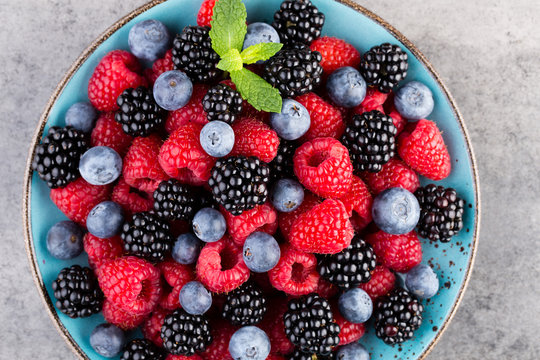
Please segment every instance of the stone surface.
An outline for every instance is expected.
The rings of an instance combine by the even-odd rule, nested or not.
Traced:
[[[482,191],[482,231],[474,273],[463,301],[453,321],[428,359],[452,360],[457,359],[540,359],[540,323],[540,253],[538,246],[540,227],[540,163],[539,122],[540,107],[538,84],[540,80],[540,37],[535,20],[540,13],[540,1],[466,0],[444,1],[356,0],[378,14],[406,35],[431,61],[452,92],[464,115],[474,144],[480,172]],[[2,97],[0,104],[0,170],[0,205],[0,253],[4,255],[0,265],[0,359],[75,359],[74,355],[55,330],[45,311],[31,277],[24,247],[21,215],[22,182],[29,142],[40,114],[54,88],[70,65],[87,45],[118,18],[145,2],[141,0],[106,1],[61,0],[0,0],[0,86]]]

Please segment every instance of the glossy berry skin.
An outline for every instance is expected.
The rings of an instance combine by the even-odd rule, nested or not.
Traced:
[[[97,120],[94,128],[91,134],[91,146],[106,146],[111,148],[117,152],[121,157],[125,156],[133,140],[133,137],[125,133],[121,124],[115,120],[115,115],[112,111],[107,113],[102,113]]]
[[[279,10],[274,15],[274,21],[272,24],[279,34],[282,42],[286,44],[303,43],[309,44],[315,39],[319,37],[325,20],[325,15],[319,11],[317,7],[312,4],[310,0],[294,1],[296,0],[286,0],[282,2]]]
[[[212,295],[204,286],[204,285],[197,281],[191,281],[184,285],[180,291],[179,298],[179,302],[182,307],[188,314],[195,315],[201,315],[205,313],[209,310],[212,305]]]
[[[408,291],[412,294],[421,299],[428,299],[434,296],[438,292],[439,286],[439,280],[437,276],[433,270],[429,265],[423,264],[419,264],[408,272],[405,277],[405,284]]]
[[[178,110],[188,103],[191,97],[193,90],[193,85],[190,79],[184,72],[177,70],[173,70],[162,73],[155,81],[153,89],[154,98],[157,104],[162,108],[169,111]]]
[[[195,354],[195,352],[203,352],[212,341],[212,337],[210,333],[210,328],[208,320],[205,317],[197,315],[191,315],[180,309],[179,308],[165,318],[164,323],[161,329],[161,336],[165,350],[174,355],[181,355],[190,356]]]
[[[201,6],[197,15],[197,25],[202,26],[208,26],[209,28],[212,19],[213,13],[213,9],[217,0],[204,0]]]
[[[279,245],[275,238],[268,234],[263,232],[254,232],[246,238],[243,248],[243,258],[246,265],[251,271],[258,273],[264,273],[274,268],[280,259],[281,254]]]
[[[170,254],[173,240],[170,234],[170,228],[169,223],[161,219],[154,212],[141,212],[135,214],[124,222],[121,233],[122,240],[124,241],[124,249],[129,254],[155,262],[163,261]]]
[[[220,240],[225,233],[227,228],[225,219],[221,213],[213,208],[203,208],[196,213],[193,219],[193,223],[192,223],[194,234],[201,240],[205,242],[214,242]]]
[[[275,29],[270,25],[263,22],[256,22],[248,25],[246,34],[243,45],[243,50],[244,50],[251,46],[261,43],[280,43],[280,39],[279,35]],[[262,60],[257,62],[257,64],[265,63]]]
[[[407,76],[408,64],[408,55],[399,46],[388,43],[385,43],[378,46],[375,46],[363,54],[363,58],[359,68],[368,85],[376,86],[382,93],[388,93],[402,80]]]
[[[362,345],[357,342],[355,342],[342,347],[338,350],[336,354],[336,358],[340,360],[370,360],[370,355],[366,348]]]
[[[326,88],[330,97],[335,104],[347,108],[351,108],[357,106],[362,103],[366,95],[367,86],[365,81],[358,71],[352,67],[342,67],[333,72],[328,78],[326,85]]]
[[[70,126],[77,130],[81,131],[85,133],[90,133],[94,127],[98,114],[95,108],[88,102],[79,102],[72,105],[67,111],[65,116],[65,120],[66,126]]]
[[[239,92],[224,84],[220,83],[208,90],[202,101],[203,108],[207,115],[208,121],[222,121],[226,123],[231,124],[235,121],[242,111],[243,107],[243,100]]]
[[[84,232],[76,223],[66,220],[57,223],[50,228],[47,234],[46,245],[50,254],[57,259],[66,260],[77,257],[83,251],[83,238]]]
[[[148,340],[146,339],[133,339],[125,346],[120,360],[164,360],[165,356],[160,348],[157,347]]]
[[[303,105],[296,101],[291,99],[284,99],[282,105],[282,109],[280,113],[271,113],[270,118],[271,125],[272,127],[280,137],[286,140],[295,140],[303,136],[309,129],[311,124],[310,115],[306,108]]]
[[[230,125],[221,121],[211,121],[203,127],[200,133],[200,142],[202,147],[207,154],[214,157],[222,157],[228,155],[233,149],[235,141],[235,135],[234,131]]]
[[[398,112],[406,119],[413,120],[425,119],[430,115],[434,107],[434,101],[432,92],[427,86],[422,83],[415,81],[411,81],[400,88],[396,93],[394,99],[394,104]]]
[[[299,141],[309,141],[316,138],[325,137],[340,138],[346,127],[343,117],[340,111],[315,93],[310,92],[310,93],[297,97],[296,100],[306,107],[310,114],[311,125],[308,131]]]
[[[380,229],[390,234],[398,235],[407,233],[413,230],[416,226],[419,220],[420,214],[420,207],[417,199],[412,193],[405,189],[398,187],[385,190],[375,197],[373,203],[372,212],[373,220]]]
[[[265,360],[270,353],[271,346],[270,341],[266,333],[257,327],[253,326],[246,326],[236,331],[231,338],[229,344],[229,351],[234,360]]]
[[[369,295],[363,290],[358,288],[354,288],[347,291],[340,296],[338,302],[340,313],[346,320],[357,324],[366,322],[371,317],[373,310],[373,304]]]
[[[86,222],[87,229],[91,234],[100,238],[110,238],[120,233],[124,222],[124,216],[122,207],[117,203],[110,201],[104,201],[95,206],[88,215]]]
[[[186,265],[195,263],[198,257],[203,244],[197,237],[190,233],[186,233],[179,236],[174,244],[172,252],[172,256],[175,261],[181,264],[185,264]]]
[[[260,288],[253,283],[247,282],[238,288],[227,294],[222,309],[221,316],[235,326],[245,326],[258,324],[262,321],[267,311],[267,299]]]
[[[311,50],[319,52],[322,56],[321,65],[325,74],[330,74],[339,68],[346,66],[357,68],[360,63],[360,53],[352,45],[341,39],[333,37],[323,36],[313,41],[310,46]]]
[[[109,147],[103,146],[97,146],[91,148],[84,153],[80,159],[79,164],[79,170],[83,178],[89,183],[93,185],[106,185],[115,181],[120,175],[122,171],[122,159],[118,153]]]
[[[271,198],[272,203],[276,210],[283,212],[291,212],[297,209],[302,203],[304,199],[304,190],[301,184],[295,180],[289,179],[279,179],[274,185],[272,189]]]
[[[392,235],[380,230],[376,233],[367,235],[366,240],[372,245],[379,262],[390,269],[399,272],[407,272],[422,261],[422,245],[415,231],[406,234],[398,235]]]
[[[97,353],[107,358],[111,358],[117,356],[122,350],[126,342],[126,338],[124,332],[116,326],[107,323],[103,323],[95,327],[90,336],[90,344]]]
[[[122,125],[122,130],[127,134],[133,136],[141,136],[145,137],[159,130],[163,124],[165,115],[163,110],[156,102],[151,88],[141,87],[126,89],[117,99],[117,104],[120,110],[115,113],[115,120]]]
[[[138,58],[145,61],[152,62],[164,56],[167,50],[169,49],[171,41],[171,36],[166,26],[161,22],[157,20],[149,19],[140,22],[134,25],[130,30],[128,37],[128,43],[132,54]]]

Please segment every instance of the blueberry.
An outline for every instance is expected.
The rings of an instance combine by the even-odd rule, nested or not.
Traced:
[[[272,128],[273,128],[280,137],[286,140],[295,140],[301,137],[309,130],[311,122],[309,113],[305,107],[297,101],[290,99],[283,100],[281,113],[271,113],[270,118]]]
[[[122,350],[126,342],[126,338],[124,332],[120,328],[108,323],[104,323],[95,327],[90,336],[90,343],[93,349],[99,354],[105,357],[110,358],[117,356]]]
[[[201,240],[207,242],[214,242],[220,240],[226,232],[226,222],[224,216],[218,211],[212,208],[203,208],[195,214],[192,224],[195,235]]]
[[[247,26],[247,31],[243,45],[243,50],[244,50],[251,46],[261,43],[280,43],[280,39],[279,35],[275,29],[271,25],[261,22],[256,22]],[[265,62],[262,60],[257,62],[257,64],[261,64]]]
[[[354,107],[362,103],[365,97],[367,88],[366,82],[360,74],[358,70],[347,66],[348,67],[343,67],[336,70],[329,76],[326,86],[329,95],[333,102],[341,106],[348,108]]]
[[[211,121],[204,126],[200,133],[200,142],[202,147],[210,156],[217,157],[222,157],[230,153],[234,145],[235,137],[232,127],[227,123],[220,121]]]
[[[172,252],[172,256],[175,261],[181,264],[186,264],[184,265],[192,264],[196,261],[199,255],[202,245],[201,241],[197,237],[190,233],[186,233],[179,236],[176,241],[173,248]]]
[[[170,34],[166,26],[160,21],[150,19],[142,21],[134,25],[130,30],[128,38],[128,43],[131,51],[137,58],[151,62],[163,57],[170,46],[171,40]]]
[[[186,284],[181,288],[179,296],[179,300],[180,304],[184,310],[188,313],[192,315],[201,315],[207,312],[210,308],[212,304],[212,296],[210,292],[204,287],[204,285],[197,281],[191,281]]]
[[[47,234],[46,245],[50,254],[54,257],[61,260],[68,260],[77,257],[83,250],[83,240],[84,232],[76,223],[66,220],[57,223],[50,228]]]
[[[229,352],[233,359],[238,360],[265,360],[270,352],[271,346],[270,341],[266,333],[257,327],[253,326],[245,326],[236,331],[232,336],[229,342]]]
[[[304,199],[304,190],[301,184],[295,180],[289,179],[281,179],[275,183],[272,189],[271,199],[272,203],[276,209],[281,212],[292,212],[300,206]]]
[[[411,81],[398,90],[394,98],[394,103],[397,110],[404,118],[414,120],[425,119],[430,115],[434,107],[434,99],[431,90],[425,85],[416,81]]]
[[[89,232],[93,235],[100,238],[109,238],[118,234],[122,228],[124,221],[123,211],[120,205],[111,201],[104,201],[95,206],[90,212],[86,220],[86,225]]]
[[[65,115],[65,122],[67,126],[71,126],[76,129],[86,133],[90,133],[93,128],[98,114],[96,110],[90,103],[86,102],[79,102],[72,105],[67,111]]]
[[[79,163],[79,170],[82,177],[89,183],[93,185],[105,185],[114,182],[120,175],[122,171],[122,159],[116,151],[106,146],[98,146],[88,149],[81,157]]]
[[[373,220],[380,229],[390,234],[404,234],[413,230],[419,221],[420,213],[419,203],[414,195],[405,189],[396,187],[388,189],[380,193],[373,201],[372,210]]]
[[[439,280],[437,276],[431,267],[427,265],[423,264],[419,264],[408,272],[405,277],[405,283],[408,290],[413,294],[419,298],[423,299],[427,299],[432,297],[438,292],[439,286]]]
[[[169,111],[173,111],[183,107],[189,102],[193,91],[193,85],[191,81],[184,72],[177,70],[173,70],[162,73],[155,81],[153,89],[154,98],[157,104],[162,108]]]
[[[341,315],[347,320],[353,323],[357,323],[357,324],[366,322],[372,316],[373,306],[372,301],[369,295],[363,290],[358,288],[354,288],[345,292],[339,297],[338,304]]]
[[[280,248],[275,238],[268,234],[263,232],[255,232],[249,235],[244,244],[243,249],[243,258],[246,265],[251,271],[259,273],[267,272],[276,266],[280,258]]]
[[[366,348],[362,345],[357,342],[352,343],[339,348],[336,355],[336,359],[343,360],[370,360],[370,355]]]

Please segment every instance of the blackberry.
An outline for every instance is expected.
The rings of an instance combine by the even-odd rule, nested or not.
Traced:
[[[310,0],[286,0],[282,2],[279,10],[275,13],[272,25],[277,31],[280,37],[281,43],[289,44],[297,42],[309,44],[315,39],[320,37],[322,28],[325,20],[325,15],[318,10],[318,8],[313,5]]]
[[[282,49],[265,63],[263,75],[264,79],[269,82],[272,86],[278,89],[284,98],[293,98],[308,93],[318,87],[321,82],[322,67],[320,65],[322,58],[320,53],[311,51],[308,47],[302,44],[296,44],[292,46]]]
[[[55,305],[61,312],[72,318],[84,318],[100,312],[102,308],[103,300],[103,294],[99,286],[96,278],[93,272],[90,268],[77,265],[62,269],[53,283],[52,287],[56,301]]]
[[[402,80],[407,76],[408,64],[407,60],[408,56],[399,46],[386,43],[374,47],[364,54],[360,66],[360,71],[367,84],[378,88],[382,93],[389,93]]]
[[[301,352],[311,355],[318,355],[329,356],[333,348],[339,345],[339,337],[340,327],[335,321],[328,301],[317,294],[311,294],[304,297],[291,300],[288,305],[288,309],[284,316],[284,322],[286,335],[293,344],[298,347]]]
[[[207,119],[210,121],[218,120],[231,124],[235,121],[237,117],[242,111],[243,99],[239,93],[228,86],[223,84],[218,84],[210,89],[203,98],[202,103],[204,111],[207,113]]]
[[[201,26],[188,26],[183,29],[182,33],[178,34],[173,41],[172,54],[172,60],[176,68],[185,72],[193,82],[209,82],[215,80],[223,73],[216,67],[220,59],[218,54],[213,50],[209,32],[210,28]]]
[[[149,212],[140,212],[133,215],[130,221],[124,223],[121,234],[121,237],[124,243],[124,249],[128,254],[137,256],[153,262],[161,261],[170,254],[172,247],[173,240],[170,234],[169,224],[159,218],[156,214]]]
[[[269,163],[271,182],[274,182],[282,178],[287,177],[294,175],[293,164],[293,157],[298,146],[295,142],[283,140],[280,140],[277,154],[275,158]]]
[[[318,263],[318,271],[322,277],[326,279],[330,282],[343,289],[353,288],[362,283],[368,282],[371,278],[371,274],[376,265],[376,256],[371,245],[367,243],[357,236],[353,240],[351,245],[338,254],[321,257]]]
[[[464,203],[463,199],[459,198],[455,189],[430,184],[426,186],[419,188],[415,193],[419,203],[421,210],[420,218],[417,227],[418,234],[423,237],[433,241],[449,242],[453,236],[457,234],[463,227],[463,223]]]
[[[315,357],[311,354],[304,353],[298,349],[297,348],[291,356],[290,354],[289,360],[334,360],[335,358],[334,353],[332,353],[327,356],[322,356],[318,355]]]
[[[78,168],[80,158],[88,148],[88,142],[84,133],[69,126],[64,128],[56,127],[51,127],[41,143],[36,148],[32,164],[32,170],[36,171],[41,179],[46,182],[49,188],[57,188],[66,186],[71,182],[79,178],[80,174]]]
[[[135,137],[140,136],[146,137],[161,127],[164,122],[165,114],[164,110],[159,107],[155,101],[152,90],[141,86],[137,88],[130,88],[125,90],[117,99],[117,103],[119,110],[115,115],[115,120],[122,125],[123,131],[127,134]]]
[[[182,355],[189,356],[193,355],[197,352],[203,352],[212,341],[208,319],[200,315],[191,315],[181,309],[177,309],[171,314],[166,317],[161,329],[161,337],[165,349],[170,353],[174,355]]]
[[[161,360],[165,359],[165,355],[160,349],[147,339],[134,339],[129,342],[125,346],[120,360]]]
[[[268,194],[269,170],[267,164],[254,157],[245,157],[240,156],[217,160],[208,183],[212,191],[215,200],[233,215],[239,215],[243,212],[251,209],[266,202]]]
[[[395,154],[395,138],[397,130],[393,123],[392,118],[376,110],[353,116],[340,141],[348,148],[351,160],[356,171],[364,171],[377,172],[381,170],[383,165],[387,163]]]
[[[179,220],[190,221],[193,217],[199,208],[199,196],[197,191],[189,185],[182,184],[177,180],[171,179],[166,181],[162,181],[154,192],[153,194],[154,202],[154,209],[157,216],[166,220]]]
[[[396,288],[389,294],[379,299],[375,307],[374,314],[376,335],[388,344],[394,344],[401,343],[413,337],[414,330],[418,329],[422,322],[422,316],[423,306],[415,297],[405,290],[401,288]]]
[[[267,310],[266,299],[264,296],[262,291],[251,283],[246,283],[228,294],[227,294],[223,308],[222,314],[225,319],[229,320],[232,325],[245,326],[258,324],[262,320]]]

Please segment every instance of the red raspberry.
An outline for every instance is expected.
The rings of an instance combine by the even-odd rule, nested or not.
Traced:
[[[143,323],[146,318],[147,314],[134,314],[125,311],[114,305],[112,301],[106,298],[104,301],[102,309],[103,315],[106,321],[111,324],[115,325],[124,330],[130,330],[136,328]]]
[[[146,70],[145,74],[150,84],[154,84],[155,80],[162,74],[165,72],[170,71],[176,69],[172,60],[172,50],[168,50],[165,54],[163,58],[156,60],[153,64],[151,69]]]
[[[207,243],[200,252],[196,268],[198,278],[206,287],[209,291],[220,293],[227,293],[237,288],[249,279],[250,272],[243,260],[242,249],[238,246],[228,237],[224,236],[221,240],[211,243]]]
[[[88,88],[88,96],[93,106],[100,111],[112,111],[118,109],[116,102],[119,95],[125,90],[129,88],[134,88],[147,85],[147,80],[139,74],[142,68],[136,57],[127,51],[121,50],[114,50],[104,56],[95,69],[89,81]]]
[[[191,123],[179,127],[165,142],[161,148],[159,155],[159,162],[164,171],[171,177],[178,179],[182,182],[194,185],[200,185],[206,182],[210,177],[212,168],[215,164],[216,159],[207,154],[201,146],[199,138],[202,125]]]
[[[336,295],[337,295],[339,291],[338,287],[329,282],[323,278],[321,277],[319,280],[317,291],[318,294],[327,299],[331,298]]]
[[[234,242],[238,245],[242,246],[249,235],[256,231],[262,231],[267,233],[273,235],[277,229],[277,212],[268,202],[262,205],[258,205],[253,209],[246,211],[236,217],[222,207],[221,208],[221,212],[224,216],[227,223],[228,232]]]
[[[102,113],[98,119],[94,128],[91,134],[91,146],[106,146],[112,148],[122,157],[126,154],[129,147],[134,138],[126,133],[122,130],[122,125],[115,121],[113,112],[109,112],[107,113]]]
[[[142,259],[132,256],[128,256],[109,261],[101,266],[98,273],[98,280],[101,288],[106,297],[117,307],[132,314],[148,314],[154,310],[160,299],[162,291],[160,284],[160,271],[150,263]]]
[[[109,199],[112,186],[109,185],[101,186],[90,184],[80,177],[63,188],[50,189],[50,197],[53,203],[71,220],[81,225],[85,226],[87,217],[93,207],[100,203]]]
[[[228,350],[229,342],[232,336],[237,329],[228,322],[223,320],[224,319],[215,318],[211,325],[211,332],[213,339],[211,343],[204,352],[200,353],[200,356],[205,360],[233,360]]]
[[[195,84],[193,87],[193,93],[188,103],[183,107],[177,110],[170,112],[166,121],[165,128],[168,133],[172,133],[182,126],[189,123],[194,123],[204,125],[208,122],[207,115],[202,106],[202,101],[208,90],[208,86],[201,84]]]
[[[301,139],[303,141],[307,141],[322,137],[326,137],[341,138],[346,126],[341,115],[340,111],[314,93],[309,93],[298,97],[295,99],[302,104],[308,111],[310,113],[311,123],[309,130]]]
[[[157,265],[158,268],[161,272],[166,284],[161,297],[160,304],[161,307],[167,310],[174,310],[180,307],[179,298],[179,294],[182,287],[187,283],[193,280],[194,278],[193,270],[188,266],[180,264],[173,260],[167,260]]]
[[[142,332],[145,338],[153,342],[156,346],[163,347],[163,342],[161,338],[161,328],[164,322],[166,316],[168,316],[171,312],[170,310],[166,310],[160,307],[152,312],[151,316],[147,318],[144,322],[141,327]]]
[[[434,122],[422,119],[417,122],[408,124],[398,138],[398,153],[405,163],[421,175],[433,180],[440,180],[445,178],[450,174],[451,168],[451,160],[443,138],[441,133]]]
[[[99,269],[104,263],[122,256],[124,252],[123,243],[119,235],[106,239],[99,238],[89,233],[86,233],[83,240],[84,249],[88,256],[88,261],[91,268],[95,270]]]
[[[168,177],[161,168],[158,161],[158,157],[162,140],[156,135],[152,135],[148,137],[139,137],[135,138],[126,155],[123,161],[123,176],[126,183],[133,187],[145,192],[152,192],[158,187],[160,182],[168,179]]]
[[[366,182],[372,192],[376,195],[387,189],[394,187],[400,187],[414,193],[420,185],[418,175],[402,161],[396,158],[394,158],[382,166],[382,170],[376,173],[368,172],[363,172],[362,177]]]
[[[251,118],[243,118],[234,122],[232,126],[235,134],[235,143],[230,155],[231,156],[243,155],[247,157],[254,156],[267,163],[273,160],[277,154],[279,143],[279,138],[275,131],[261,121]]]
[[[322,202],[318,197],[307,191],[305,194],[304,200],[300,206],[295,210],[289,213],[279,213],[279,227],[283,236],[287,239],[289,239],[290,230],[292,226],[298,217],[302,214],[312,209],[316,205]]]
[[[210,22],[211,22],[213,14],[213,9],[217,0],[204,0],[199,10],[197,17],[197,24],[200,26],[211,26]]]
[[[356,68],[360,63],[360,53],[352,45],[341,39],[324,36],[313,41],[310,46],[311,50],[319,52],[322,56],[322,60],[319,64],[322,66],[324,73],[328,75],[337,69],[342,67],[349,66]]]
[[[365,333],[365,326],[363,323],[359,324],[352,323],[346,320],[341,314],[337,306],[334,301],[332,304],[332,312],[334,316],[335,322],[339,325],[340,329],[339,336],[340,341],[339,344],[341,346],[346,345],[359,340]]]
[[[386,267],[381,265],[377,265],[373,271],[371,275],[371,279],[366,283],[358,285],[362,289],[371,297],[373,301],[379,297],[383,296],[387,294],[394,288],[395,284],[396,278],[393,272]]]
[[[388,234],[382,231],[375,232],[377,233],[367,235],[366,240],[372,245],[377,258],[378,262],[392,270],[399,272],[407,272],[422,261],[422,249],[420,241],[415,231],[410,232],[402,235],[394,235]]]
[[[360,230],[366,227],[372,220],[372,214],[371,212],[373,200],[372,196],[364,182],[358,177],[353,175],[352,184],[348,192],[343,196],[340,199],[344,204],[347,211],[356,230]]]
[[[152,194],[134,188],[127,184],[122,176],[112,191],[111,200],[121,205],[127,215],[134,213],[153,210],[153,199]]]
[[[285,313],[288,309],[287,299],[284,297],[271,298],[269,302],[273,305],[268,307],[267,313],[260,324],[260,328],[265,331],[269,338],[271,343],[271,353],[283,355],[288,355],[294,350],[294,346],[288,338],[285,332],[285,328],[283,318]]]
[[[360,105],[356,106],[352,111],[356,114],[363,114],[364,112],[368,112],[373,110],[377,110],[384,113],[383,105],[387,99],[389,94],[378,91],[377,88],[372,87],[368,87],[366,94],[366,96]]]
[[[320,277],[316,269],[317,261],[315,255],[302,252],[293,248],[286,244],[281,245],[281,257],[277,265],[271,270],[268,273],[271,284],[277,289],[291,295],[305,295],[316,291]]]
[[[350,159],[348,151],[338,140],[331,138],[320,138],[306,142],[297,149],[293,159],[294,163],[294,171],[300,182],[309,190],[322,197],[329,198],[338,198],[344,195],[350,188],[352,181],[353,166]]]
[[[199,355],[195,354],[190,356],[178,355],[168,354],[165,360],[202,360],[202,359]]]

